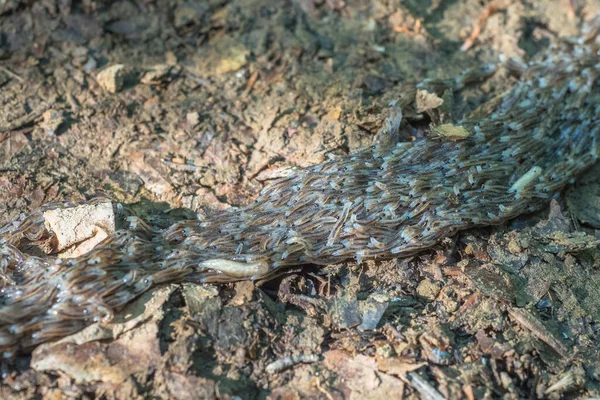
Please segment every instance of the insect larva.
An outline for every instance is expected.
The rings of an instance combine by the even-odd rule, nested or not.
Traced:
[[[542,168],[538,166],[534,166],[522,176],[509,188],[508,193],[520,193],[524,191],[525,187],[535,180],[542,172]]]
[[[210,259],[197,264],[199,268],[207,268],[225,273],[230,276],[239,278],[240,277],[260,276],[268,273],[269,267],[267,263],[263,261],[260,261],[244,263],[221,259]]]

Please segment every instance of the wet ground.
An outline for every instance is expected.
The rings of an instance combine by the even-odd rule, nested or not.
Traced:
[[[248,204],[282,167],[311,165],[325,160],[329,153],[344,154],[372,143],[387,114],[388,104],[401,96],[404,85],[428,78],[453,78],[465,70],[512,57],[528,59],[565,36],[577,34],[582,22],[600,11],[599,1],[458,1],[228,0],[194,1],[9,0],[0,5],[0,225],[47,202],[84,200],[101,195],[130,204],[138,214],[155,221],[174,220]],[[303,269],[266,282],[222,285],[175,285],[159,288],[132,303],[108,325],[96,325],[58,343],[48,344],[3,365],[0,398],[197,398],[288,399],[397,398],[401,392],[406,398],[583,398],[600,396],[600,168],[595,168],[545,210],[496,227],[465,232],[414,258]],[[449,119],[455,119],[511,86],[514,79],[502,65],[491,79],[444,99]]]

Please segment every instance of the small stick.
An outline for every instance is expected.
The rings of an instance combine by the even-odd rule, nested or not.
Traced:
[[[8,75],[13,78],[17,80],[22,83],[24,80],[23,78],[14,72],[8,69],[7,67],[0,65],[0,70]]]
[[[420,377],[417,373],[411,372],[403,379],[417,391],[421,394],[422,398],[428,400],[445,400],[444,396],[441,394],[430,384],[424,379]]]
[[[522,326],[531,331],[533,335],[547,344],[561,356],[566,359],[569,359],[568,349],[551,333],[545,328],[543,324],[530,313],[527,310],[515,308],[509,308],[508,312],[511,317]]]

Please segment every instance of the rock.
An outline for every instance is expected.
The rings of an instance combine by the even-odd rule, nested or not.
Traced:
[[[238,70],[247,64],[247,59],[250,54],[250,52],[247,48],[242,45],[234,46],[228,51],[225,57],[222,58],[219,63],[215,68],[215,74],[224,74],[230,72],[236,71]]]
[[[377,358],[377,365],[379,370],[388,374],[397,376],[402,377],[408,373],[416,370],[426,365],[426,362],[417,362],[417,360],[409,357],[404,357],[392,356],[394,357]]]
[[[168,80],[169,76],[171,72],[174,67],[166,64],[161,64],[150,67],[151,68],[144,72],[140,80],[141,83],[146,84],[158,84]]]
[[[79,67],[85,63],[88,57],[89,52],[87,48],[83,46],[76,46],[71,52],[72,58],[72,62],[75,66]]]
[[[108,32],[125,37],[129,39],[143,39],[152,36],[154,30],[158,29],[158,20],[157,16],[150,13],[138,13],[140,14],[126,17],[106,24],[103,28]]]
[[[97,62],[93,57],[89,57],[87,61],[83,66],[83,70],[87,73],[90,73],[94,71],[97,67]]]
[[[60,127],[65,121],[65,116],[63,111],[58,111],[50,109],[46,111],[42,114],[43,121],[40,125],[49,135],[54,136],[57,132]]]
[[[200,121],[200,117],[199,113],[194,111],[195,112],[191,112],[187,113],[186,118],[186,125],[190,128],[192,128],[198,125]]]
[[[589,170],[566,194],[566,201],[568,208],[568,213],[576,218],[580,223],[591,226],[596,229],[600,229],[600,181],[598,178],[600,175],[600,165],[598,164]]]
[[[115,232],[116,221],[112,202],[108,201],[103,201],[91,204],[84,204],[79,206],[49,210],[44,213],[44,222],[46,230],[54,233],[54,246],[53,250],[59,252],[59,257],[64,258],[77,257],[86,253],[111,234]]]
[[[255,286],[254,282],[250,281],[244,281],[235,283],[235,294],[229,303],[230,306],[240,306],[251,302],[254,295]]]
[[[9,14],[7,13],[13,12],[19,8],[21,1],[19,0],[13,0],[11,1],[0,1],[0,15]]]
[[[376,76],[368,75],[363,78],[363,85],[369,94],[374,95],[381,93],[385,88],[388,82],[384,79]]]
[[[435,282],[428,278],[424,278],[419,284],[416,290],[419,295],[427,299],[431,300],[435,300],[441,289],[441,285]]]
[[[433,324],[418,338],[422,348],[422,356],[430,362],[439,365],[448,365],[452,360],[452,347],[455,337],[453,332],[447,326],[441,326],[437,324]]]
[[[362,302],[360,309],[362,312],[362,323],[356,328],[360,331],[372,330],[376,328],[388,307],[389,303],[386,299],[382,299],[375,295],[371,295],[366,301]]]
[[[110,324],[94,324],[79,332],[56,342],[43,344],[34,350],[31,361],[32,368],[37,371],[59,371],[79,383],[87,383],[102,382],[109,385],[118,385],[130,378],[132,374],[143,373],[155,369],[160,364],[161,356],[159,341],[159,329],[165,316],[164,304],[175,290],[175,286],[171,285],[146,293],[123,309]]]
[[[328,303],[329,307],[329,312],[336,327],[338,330],[349,329],[357,326],[362,323],[357,301],[355,293],[347,292],[334,298]]]
[[[10,140],[0,140],[0,165],[2,165],[10,160],[14,155],[18,153],[24,148],[29,145],[29,140],[25,134],[17,131],[13,131],[10,135]]]
[[[97,76],[97,81],[100,86],[104,89],[111,93],[116,93],[123,89],[130,80],[132,76],[132,69],[122,64],[116,64],[102,70]]]
[[[218,385],[211,379],[193,376],[191,373],[185,375],[177,373],[173,373],[165,371],[161,371],[158,380],[165,384],[159,386],[159,390],[162,389],[170,396],[164,398],[167,398],[184,400],[203,399],[211,400],[217,398],[215,394],[217,391]]]
[[[140,191],[144,184],[143,180],[137,174],[127,171],[121,171],[119,170],[114,172],[109,175],[110,180],[116,184],[119,188],[129,195],[134,196]]]
[[[207,305],[209,300],[218,296],[218,291],[215,286],[194,284],[188,283],[183,283],[182,290],[183,296],[191,314],[193,315],[204,312],[209,305]]]
[[[326,368],[336,372],[340,378],[339,392],[344,395],[340,398],[370,399],[401,398],[404,390],[402,381],[378,370],[377,362],[374,358],[368,357],[360,354],[354,357],[340,350],[330,350],[325,353],[323,364]]]
[[[550,211],[547,219],[537,223],[532,232],[537,236],[543,237],[552,235],[556,232],[568,233],[572,232],[570,220],[566,217],[564,215],[559,204],[556,199],[552,199],[550,206]],[[592,202],[589,202],[587,209],[591,209]]]
[[[202,22],[208,11],[210,7],[208,3],[202,4],[203,3],[196,4],[192,2],[187,2],[183,4],[178,6],[173,13],[173,23],[174,27],[178,29],[190,25],[196,25]]]
[[[194,66],[192,68],[195,73],[201,76],[211,76],[223,74],[236,71],[240,69],[246,65],[251,52],[247,47],[231,38],[225,37],[204,51],[202,54],[198,54],[195,58]]]
[[[159,199],[162,201],[167,201],[172,198],[173,192],[174,190],[172,186],[157,169],[162,161],[155,157],[147,156],[141,152],[133,152],[129,157],[129,172],[133,173],[140,177],[144,184],[145,188],[155,195]]]

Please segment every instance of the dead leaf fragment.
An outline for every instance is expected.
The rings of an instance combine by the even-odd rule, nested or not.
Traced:
[[[566,346],[562,343],[532,314],[528,310],[513,307],[508,309],[509,315],[523,327],[530,331],[533,335],[547,344],[563,358],[568,359],[569,357],[569,352]]]
[[[427,90],[417,90],[416,95],[416,102],[417,112],[420,113],[440,107],[444,102],[442,98],[438,97],[436,94],[428,92]]]
[[[377,363],[374,358],[361,355],[353,357],[340,350],[332,350],[324,353],[324,365],[339,374],[343,383],[339,389],[344,394],[344,398],[353,399],[368,399],[397,398],[401,397],[404,390],[404,385],[402,381],[385,373],[379,372]]]
[[[416,370],[428,364],[425,362],[416,362],[416,360],[406,357],[390,357],[388,358],[382,358],[377,360],[377,365],[379,370],[386,373],[397,376],[402,376],[408,373]]]
[[[456,126],[452,124],[442,124],[432,128],[432,132],[433,132],[439,136],[448,139],[452,141],[462,140],[472,135],[469,131],[468,131],[462,126]]]

